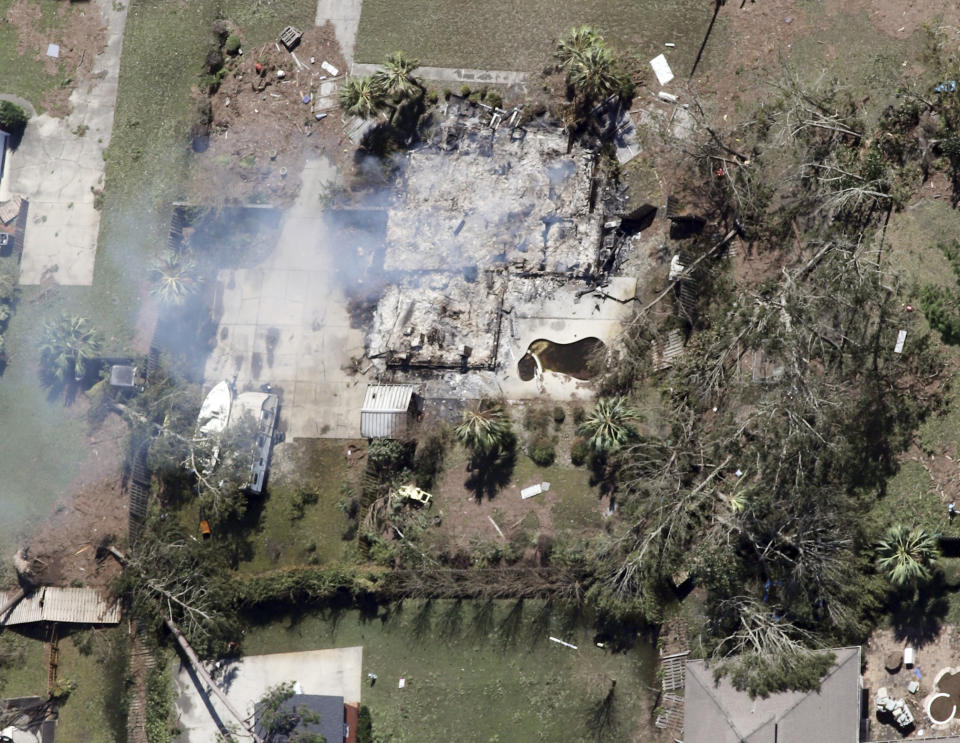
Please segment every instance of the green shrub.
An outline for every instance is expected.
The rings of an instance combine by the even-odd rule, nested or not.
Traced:
[[[494,107],[501,108],[503,104],[502,96],[496,91],[488,90],[485,96],[485,102],[489,105]]]
[[[468,95],[468,100],[473,103],[478,103],[482,100],[482,95],[478,90],[473,92]]]
[[[524,418],[523,423],[525,430],[532,432],[544,433],[548,430],[551,417],[551,413],[547,408],[540,406],[526,406],[524,413]]]
[[[556,455],[555,445],[553,440],[545,436],[540,436],[535,439],[529,449],[529,456],[538,466],[545,467],[551,465],[555,461]]]
[[[452,94],[452,91],[448,88],[444,88],[442,92],[443,98],[448,101]]]
[[[446,428],[428,435],[418,446],[413,461],[413,469],[417,486],[429,491],[435,485],[443,471],[444,462],[448,443],[450,436]]]
[[[579,405],[575,405],[572,410],[572,416],[574,424],[579,426],[585,420],[586,416],[586,412],[584,408]]]
[[[581,466],[587,462],[591,452],[588,442],[583,437],[578,437],[572,442],[570,454],[571,461],[574,466]]]
[[[224,49],[227,53],[227,54],[234,55],[238,54],[241,48],[241,39],[236,35],[230,35],[225,42]]]
[[[940,333],[944,343],[954,345],[960,343],[960,296],[957,292],[934,285],[926,285],[920,289],[918,303],[931,327]]]
[[[318,493],[298,491],[291,498],[289,505],[289,517],[291,521],[299,520],[304,516],[306,506],[318,502]]]
[[[433,105],[437,104],[439,100],[439,96],[438,92],[434,89],[430,89],[426,95],[426,99],[428,103]]]
[[[356,739],[357,743],[373,743],[372,723],[372,719],[369,707],[365,705],[360,705],[358,712],[357,730]]]
[[[21,133],[26,126],[29,117],[26,111],[19,106],[9,101],[0,101],[0,128],[12,134]]]
[[[565,420],[566,412],[562,406],[557,405],[553,409],[553,419],[556,425],[559,426],[563,424]]]
[[[469,85],[465,84],[461,86],[460,95],[463,97],[469,97],[471,93],[471,89]]]

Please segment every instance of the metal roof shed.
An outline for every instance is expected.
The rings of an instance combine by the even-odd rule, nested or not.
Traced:
[[[397,438],[406,432],[410,419],[416,411],[416,388],[412,385],[371,385],[367,387],[361,411],[361,435],[365,438]]]

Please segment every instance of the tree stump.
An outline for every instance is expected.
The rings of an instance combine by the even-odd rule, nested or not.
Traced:
[[[889,673],[894,674],[900,670],[902,663],[902,653],[898,651],[891,651],[886,655],[884,664],[886,669]]]

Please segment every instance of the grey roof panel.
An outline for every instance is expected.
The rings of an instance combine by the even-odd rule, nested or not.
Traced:
[[[859,731],[859,647],[834,649],[836,663],[822,681],[819,692],[786,692],[752,700],[747,693],[736,690],[726,677],[714,683],[712,669],[703,661],[689,661],[687,665],[684,743],[798,743],[810,741],[856,742]]]
[[[366,390],[365,396],[362,407],[362,412],[405,412],[409,409],[415,389],[414,385],[369,385]]]

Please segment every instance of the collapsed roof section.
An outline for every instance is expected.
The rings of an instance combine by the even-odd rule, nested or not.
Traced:
[[[388,214],[384,268],[391,272],[447,271],[470,267],[486,269],[501,267],[513,274],[551,274],[586,278],[594,272],[602,231],[602,216],[592,210],[596,157],[594,152],[569,143],[567,135],[557,130],[482,126],[476,108],[451,98],[448,115],[433,143],[408,154],[400,171],[395,200]]]
[[[388,366],[464,369],[470,368],[491,369],[495,367],[504,289],[507,283],[504,277],[489,272],[474,281],[457,274],[438,273],[409,278],[387,287],[379,301],[368,336],[368,353],[371,358],[385,358]]]

